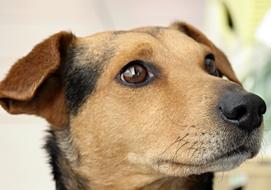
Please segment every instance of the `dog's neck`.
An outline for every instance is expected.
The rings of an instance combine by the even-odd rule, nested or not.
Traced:
[[[175,190],[179,189],[186,190],[212,190],[212,186],[213,174],[211,173],[186,177],[162,177],[160,176],[152,177],[141,175],[127,175],[123,176],[119,175],[117,179],[112,179],[113,183],[103,183],[103,178],[106,182],[108,178],[114,178],[114,175],[106,172],[108,176],[98,176],[96,173],[95,176],[91,176],[91,180],[86,176],[81,174],[79,167],[82,168],[78,162],[80,160],[80,156],[78,152],[73,147],[72,140],[69,135],[69,128],[64,129],[66,130],[51,132],[51,133],[47,141],[46,148],[49,153],[51,157],[51,162],[52,168],[57,190],[96,190],[94,189],[105,190],[121,189],[130,190]],[[92,183],[97,179],[101,183]],[[120,170],[115,172],[121,172]],[[126,185],[129,184],[129,187]]]

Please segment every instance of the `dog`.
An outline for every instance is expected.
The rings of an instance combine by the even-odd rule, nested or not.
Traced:
[[[204,34],[189,24],[182,22],[176,22],[168,27],[142,27],[127,31],[119,31],[105,32],[86,37],[77,37],[69,32],[58,32],[34,47],[30,53],[16,62],[0,85],[0,103],[5,110],[12,114],[33,114],[46,119],[51,124],[50,133],[45,146],[49,154],[57,190],[145,190],[149,189],[170,190],[182,189],[189,190],[212,190],[213,172],[230,170],[256,155],[260,148],[263,129],[263,115],[266,110],[265,102],[259,96],[245,91],[235,74],[227,58]]]

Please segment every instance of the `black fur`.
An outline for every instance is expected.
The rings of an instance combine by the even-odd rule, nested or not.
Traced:
[[[50,164],[52,168],[52,172],[56,183],[56,190],[89,190],[89,188],[87,184],[88,180],[84,178],[78,174],[74,172],[69,162],[65,157],[58,145],[57,138],[54,132],[50,131],[47,140],[45,147],[50,156]]]
[[[90,64],[92,63],[88,64],[80,65],[80,60],[79,58],[77,62],[77,57],[80,52],[85,51],[82,49],[70,49],[65,59],[64,67],[64,73],[65,93],[69,110],[73,115],[76,115],[78,111],[81,106],[85,101],[88,95],[94,90],[96,82],[100,74],[100,72],[96,65],[94,66]]]
[[[213,190],[213,182],[214,174],[210,172],[211,173],[206,173],[199,176],[195,176],[196,179],[198,179],[198,183],[195,183],[195,189],[206,190]]]
[[[102,71],[103,67],[108,61],[112,57],[113,51],[108,47],[104,47],[99,50],[102,52],[100,56],[95,55],[91,55],[91,51],[87,48],[83,47],[76,47],[69,49],[64,60],[64,81],[65,91],[68,107],[71,114],[76,115],[79,109],[86,100],[89,95],[95,90],[96,83]]]
[[[65,91],[68,105],[70,112],[74,115],[76,115],[78,111],[81,106],[85,101],[87,97],[91,94],[95,87],[98,78],[100,74],[100,73],[97,68],[88,67],[84,66],[75,66],[71,65],[67,68],[66,77],[66,87]]]

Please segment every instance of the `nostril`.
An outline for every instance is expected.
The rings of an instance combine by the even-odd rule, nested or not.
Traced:
[[[248,111],[247,112],[247,108],[243,105],[241,105],[239,106],[234,108],[233,111],[233,118],[230,119],[232,119],[239,120],[246,115]]]
[[[245,116],[246,114],[247,116],[248,111],[245,105],[240,105],[230,109],[224,108],[221,106],[220,105],[219,109],[227,119],[232,120],[237,120],[237,121],[241,120],[241,118]]]

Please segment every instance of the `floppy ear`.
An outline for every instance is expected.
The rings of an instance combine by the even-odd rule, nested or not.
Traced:
[[[204,34],[197,29],[191,25],[184,22],[175,22],[169,26],[184,33],[199,43],[203,44],[207,46],[213,50],[214,54],[215,54],[217,66],[220,71],[230,80],[235,82],[241,85],[241,83],[237,77],[236,76],[227,58],[224,53],[213,44]]]
[[[67,112],[65,103],[64,92],[61,77],[61,73],[57,71],[61,64],[62,57],[63,57],[67,48],[72,42],[75,37],[71,33],[65,32],[59,32],[34,47],[32,51],[13,65],[5,79],[0,84],[0,103],[7,112],[14,114],[24,113],[37,115],[43,117],[55,126],[63,126],[67,121]]]

